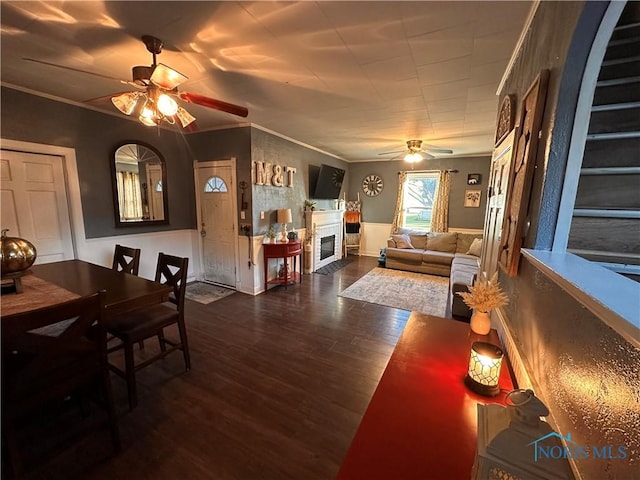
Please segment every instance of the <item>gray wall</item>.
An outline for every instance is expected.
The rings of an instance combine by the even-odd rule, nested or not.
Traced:
[[[296,168],[293,188],[262,185],[253,185],[253,214],[254,230],[256,234],[265,232],[271,224],[276,224],[276,209],[291,208],[293,220],[292,226],[297,229],[305,227],[303,210],[305,200],[310,198],[309,179],[309,165],[319,166],[325,164],[348,170],[348,164],[331,156],[322,153],[258,129],[252,128],[251,140],[252,160]],[[332,201],[318,201],[317,208],[322,209],[332,209]],[[343,190],[348,184],[349,174],[347,173],[343,182]],[[265,211],[265,217],[262,221],[259,215],[261,211]],[[278,223],[276,230],[281,229]]]
[[[147,127],[137,122],[50,100],[3,87],[1,91],[1,137],[8,139],[75,148],[79,176],[86,237],[92,238],[159,231],[195,228],[195,200],[193,190],[193,176],[189,149],[182,135],[171,131]],[[111,166],[113,152],[116,144],[129,140],[143,142],[154,146],[164,157],[167,169],[167,189],[169,200],[169,225],[115,227]]]
[[[627,445],[634,460],[589,459],[576,461],[584,480],[633,478],[637,473],[640,443],[637,433],[640,429],[640,378],[638,371],[640,356],[638,350],[603,323],[527,261],[522,259],[517,277],[500,276],[500,280],[511,301],[505,310],[508,322],[540,395],[549,407],[562,433],[570,433],[577,445]],[[584,66],[584,45],[590,45],[603,10],[601,2],[541,2],[535,18],[502,94],[514,94],[519,105],[527,89],[541,69],[550,69],[550,79],[529,209],[531,227],[525,241],[525,247],[533,248],[539,235],[546,238],[541,247],[550,245],[557,211],[558,192],[561,188],[562,175],[556,175],[557,164],[564,165],[572,123],[571,116],[567,114],[567,102],[574,102],[580,82],[575,80],[577,58],[582,50]]]
[[[432,170],[451,169],[456,169],[459,173],[452,173],[449,210],[449,228],[482,229],[484,224],[490,165],[490,156],[484,157],[454,158],[442,158],[424,161],[416,169]],[[351,163],[349,168],[350,178],[348,191],[349,199],[355,199],[358,191],[362,202],[362,218],[364,222],[381,223],[392,223],[396,204],[398,185],[398,172],[402,170],[410,171],[407,164],[402,160],[396,161]],[[370,174],[376,174],[380,175],[384,183],[383,191],[377,197],[369,197],[364,195],[361,185],[364,178]],[[481,204],[479,208],[463,207],[464,192],[468,189],[482,190]],[[467,186],[467,176],[471,173],[480,173],[482,176],[481,185]]]

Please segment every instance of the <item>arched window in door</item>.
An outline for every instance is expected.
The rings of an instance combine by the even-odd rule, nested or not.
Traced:
[[[228,191],[227,186],[225,182],[221,177],[213,176],[208,179],[205,185],[205,190],[204,188],[205,193],[224,193]]]

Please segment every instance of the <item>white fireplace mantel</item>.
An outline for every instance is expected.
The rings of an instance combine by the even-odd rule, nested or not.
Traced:
[[[326,265],[342,258],[343,230],[343,220],[344,210],[316,210],[305,212],[306,230],[311,239],[311,267],[310,272],[313,272]],[[322,237],[335,235],[334,251],[332,255],[321,260],[320,247]]]

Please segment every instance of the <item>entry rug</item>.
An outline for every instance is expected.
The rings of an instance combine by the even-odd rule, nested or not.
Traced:
[[[201,282],[195,282],[187,285],[186,290],[185,297],[190,300],[203,304],[208,304],[221,299],[234,293],[236,291],[226,288]]]
[[[376,304],[442,317],[446,316],[449,279],[444,277],[376,267],[353,284],[341,292],[339,296]]]

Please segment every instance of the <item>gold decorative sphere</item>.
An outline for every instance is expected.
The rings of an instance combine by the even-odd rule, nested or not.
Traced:
[[[5,233],[9,230],[4,228],[1,233],[1,250],[0,254],[1,260],[1,271],[3,275],[20,272],[29,268],[35,262],[37,255],[37,251],[33,244],[24,239],[16,237],[8,237]]]

